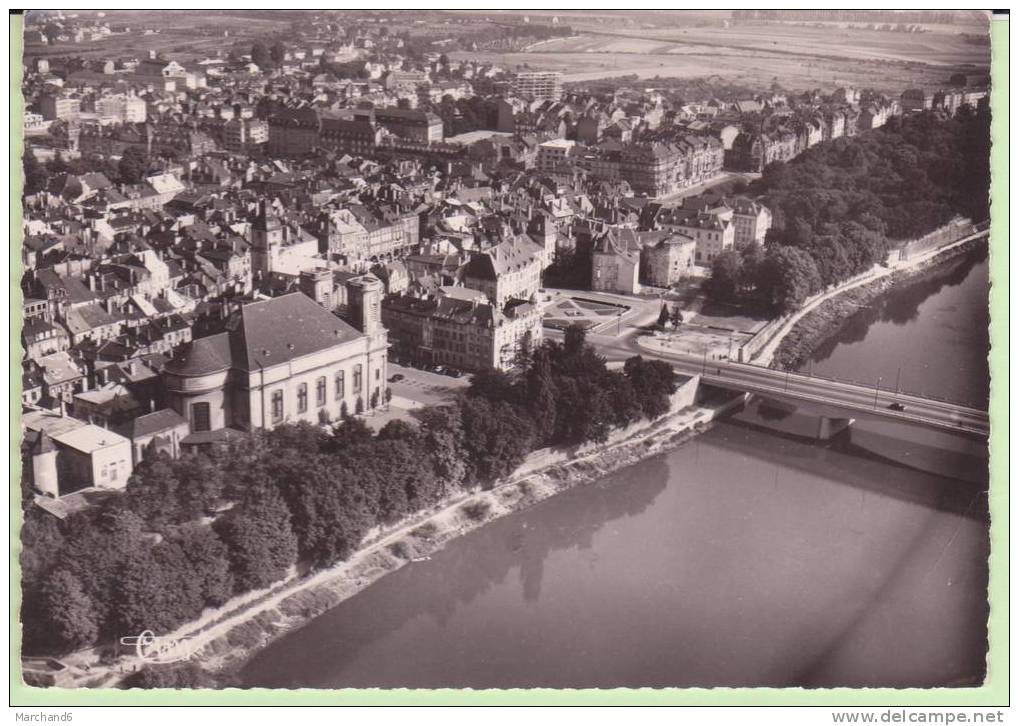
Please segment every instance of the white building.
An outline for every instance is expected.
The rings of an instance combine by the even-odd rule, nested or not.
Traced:
[[[123,123],[144,123],[147,118],[145,101],[137,96],[122,94],[116,94],[102,97],[96,101],[96,111],[100,119],[111,119]]]

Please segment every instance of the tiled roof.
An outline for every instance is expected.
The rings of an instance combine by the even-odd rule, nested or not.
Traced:
[[[123,435],[133,440],[142,437],[167,431],[187,423],[187,421],[174,410],[166,408],[136,418],[124,426],[120,431]]]
[[[183,346],[175,357],[165,365],[164,370],[170,373],[187,376],[201,376],[219,372],[229,369],[231,365],[230,342],[227,332],[196,339]]]
[[[330,348],[336,345],[357,339],[361,333],[302,293],[292,293],[278,297],[245,305],[228,323],[232,360],[233,366],[250,372],[258,365],[271,366]]]

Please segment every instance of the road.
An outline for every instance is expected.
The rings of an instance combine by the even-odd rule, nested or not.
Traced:
[[[725,388],[811,402],[856,412],[872,414],[909,423],[920,423],[938,428],[986,437],[989,433],[989,418],[986,412],[953,403],[911,395],[877,385],[873,387],[723,360],[712,360],[651,348],[651,341],[640,346],[642,355],[670,362],[679,370],[688,374],[700,374],[704,383]],[[903,410],[890,409],[891,404],[899,404]]]
[[[629,329],[620,336],[589,334],[586,339],[609,363],[618,363],[636,355],[668,362],[680,372],[689,375],[701,375],[703,383],[730,389],[797,400],[835,407],[846,411],[871,414],[908,423],[918,423],[941,429],[986,437],[989,433],[989,418],[986,412],[949,402],[936,400],[896,391],[892,387],[869,386],[717,359],[666,350],[658,339],[644,335],[637,329]],[[551,339],[562,340],[562,333],[545,330],[545,335]],[[895,402],[904,408],[900,411],[889,408]]]

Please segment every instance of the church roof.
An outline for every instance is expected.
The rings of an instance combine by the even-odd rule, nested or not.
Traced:
[[[165,370],[174,374],[188,376],[207,375],[233,368],[248,372],[281,364],[358,339],[363,334],[302,293],[295,292],[266,300],[246,304],[227,321],[227,332],[197,339],[182,347],[180,353],[166,365]]]
[[[246,305],[228,322],[230,349],[233,366],[249,372],[259,366],[273,366],[333,347],[338,344],[353,341],[360,337],[361,333],[302,293],[297,292]]]

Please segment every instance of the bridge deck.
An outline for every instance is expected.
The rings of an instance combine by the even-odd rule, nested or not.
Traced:
[[[807,401],[862,413],[868,413],[906,422],[926,425],[948,430],[983,436],[989,436],[989,418],[987,412],[961,405],[881,388],[815,377],[803,374],[775,370],[747,364],[723,361],[698,361],[688,356],[663,355],[654,356],[668,360],[684,373],[700,374],[703,382],[718,387]]]

